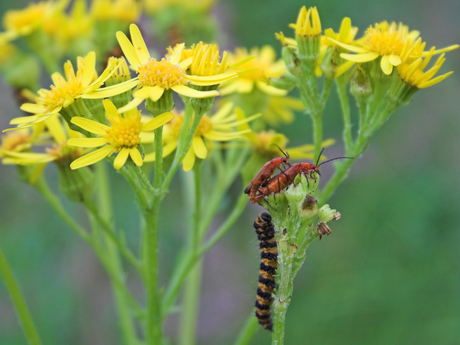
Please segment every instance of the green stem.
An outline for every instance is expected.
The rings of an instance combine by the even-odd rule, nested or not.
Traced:
[[[184,345],[194,345],[196,341],[196,329],[198,309],[198,305],[200,297],[200,292],[202,272],[202,260],[201,262],[193,268],[187,281],[184,295],[182,319],[180,330],[180,335],[179,344]],[[200,235],[199,231],[200,227],[201,216],[202,184],[201,171],[203,160],[198,160],[195,164],[193,169],[194,181],[193,189],[194,193],[194,208],[191,246],[192,256],[196,259],[198,250],[200,243]]]
[[[352,146],[351,120],[350,113],[350,108],[348,94],[347,96],[346,83],[343,76],[336,79],[337,89],[341,105],[343,115],[344,123],[344,129],[343,138],[345,145],[346,153]]]
[[[197,315],[199,310],[200,293],[203,267],[203,261],[199,260],[197,265],[192,269],[188,278],[183,297],[184,301],[182,307],[183,312],[182,315],[182,321],[180,327],[180,332],[179,345],[192,345],[196,344],[196,328],[198,319]]]
[[[16,280],[5,256],[3,252],[0,247],[0,274],[4,281],[11,298],[16,311],[29,344],[32,345],[40,345],[41,343],[39,336],[29,310],[26,302],[22,294],[19,286]]]
[[[250,345],[251,341],[255,334],[258,328],[258,321],[256,317],[254,315],[254,311],[252,310],[249,318],[248,319],[245,323],[243,328],[238,335],[237,339],[234,344],[235,345]]]
[[[38,190],[47,201],[53,209],[76,234],[89,243],[91,242],[91,236],[79,225],[73,220],[71,216],[66,212],[62,206],[61,201],[53,193],[49,188],[44,178],[42,176],[33,186]]]
[[[315,159],[317,159],[318,158],[322,148],[322,137],[323,133],[322,126],[322,114],[318,115],[320,116],[314,116],[313,118],[314,132],[314,137],[315,155]]]
[[[120,290],[115,282],[112,282],[115,298],[117,304],[120,321],[121,330],[126,344],[136,344],[138,341],[132,320],[130,315],[129,306],[124,294]],[[96,165],[98,196],[100,209],[103,216],[106,220],[112,220],[112,206],[110,188],[109,178],[106,167],[106,163],[103,161]],[[109,236],[105,233],[108,253],[108,258],[111,263],[115,274],[116,274],[122,282],[124,278],[123,268],[120,260],[117,246]]]
[[[138,259],[134,255],[126,246],[125,242],[119,239],[115,233],[113,232],[112,227],[108,221],[103,217],[99,211],[99,207],[92,201],[89,201],[84,204],[100,224],[105,233],[118,248],[126,259],[142,274],[142,266]]]

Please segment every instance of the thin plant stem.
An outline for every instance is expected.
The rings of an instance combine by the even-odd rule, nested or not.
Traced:
[[[317,116],[313,117],[314,137],[315,157],[316,160],[318,158],[322,148],[322,138],[323,134],[322,123],[322,115]]]
[[[346,83],[343,76],[336,79],[337,89],[342,110],[343,117],[344,121],[344,128],[343,139],[345,144],[346,152],[352,147],[351,119],[350,114],[350,108],[348,94],[347,96]]]
[[[106,167],[105,160],[95,165],[97,177],[98,199],[101,212],[104,218],[108,221],[112,220],[112,208],[109,178]],[[138,341],[134,327],[133,320],[131,319],[129,306],[122,291],[118,288],[117,284],[113,284],[113,288],[118,309],[122,334],[126,344],[136,344]],[[109,236],[105,233],[107,250],[107,255],[112,265],[114,271],[123,282],[124,273],[122,265],[120,261],[119,254],[117,246]]]
[[[238,335],[238,336],[234,344],[235,345],[250,345],[251,341],[255,334],[258,328],[258,321],[256,317],[255,318],[254,313],[253,309],[250,315],[250,316],[244,324],[244,326]]]
[[[192,270],[189,275],[185,289],[183,299],[182,318],[180,328],[180,332],[179,345],[194,345],[196,342],[196,330],[198,309],[199,305],[202,271],[202,259]],[[194,198],[193,202],[194,208],[192,232],[191,250],[193,258],[196,258],[198,249],[200,244],[200,235],[199,233],[201,217],[202,189],[202,184],[201,171],[203,160],[198,160],[195,164],[193,170],[193,188]]]
[[[5,283],[7,289],[12,300],[15,309],[20,320],[21,324],[29,345],[40,345],[41,343],[40,339],[31,315],[24,297],[9,265],[5,255],[0,247],[0,274]]]

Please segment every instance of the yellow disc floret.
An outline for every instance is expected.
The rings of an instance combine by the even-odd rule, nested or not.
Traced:
[[[390,26],[385,21],[384,23],[375,25],[375,27],[370,27],[366,32],[366,38],[365,46],[369,51],[377,53],[382,56],[385,55],[400,55],[402,51],[407,38],[408,28],[400,23],[398,26],[393,22]]]
[[[57,87],[53,85],[50,86],[51,90],[42,89],[38,91],[39,97],[36,98],[36,103],[45,107],[47,111],[51,111],[53,109],[57,107],[67,107],[71,103],[80,95],[83,89],[83,86],[81,82],[81,76],[71,79],[68,81],[64,81]]]
[[[150,57],[146,63],[138,67],[139,79],[139,87],[150,86],[159,86],[165,89],[169,89],[173,86],[190,83],[190,81],[186,79],[186,73],[178,64],[169,62],[164,59],[159,61]]]
[[[111,127],[107,129],[106,134],[104,138],[112,147],[114,152],[118,152],[123,148],[135,148],[139,145],[140,141],[140,136],[139,136],[142,126],[141,119],[140,115],[136,117],[119,118],[121,119],[111,121]]]

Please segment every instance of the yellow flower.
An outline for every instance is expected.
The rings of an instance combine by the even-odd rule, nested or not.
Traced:
[[[105,88],[98,92],[93,92],[97,89],[106,81],[117,67],[119,63],[115,60],[111,60],[112,63],[98,78],[95,70],[96,62],[96,56],[94,52],[90,52],[85,58],[78,57],[78,69],[76,73],[71,62],[67,61],[64,66],[65,78],[59,73],[55,73],[51,76],[54,85],[49,89],[42,89],[38,91],[38,96],[35,103],[26,103],[21,106],[21,110],[35,115],[13,119],[10,123],[18,126],[18,128],[25,128],[45,120],[54,114],[59,113],[61,109],[66,108],[72,104],[77,98],[102,98],[113,89],[111,87]],[[124,84],[128,87],[125,91],[133,87],[133,84]]]
[[[236,48],[234,53],[230,57],[231,63],[238,63],[238,61],[247,61],[238,65],[238,67],[251,72],[241,74],[239,78],[222,84],[222,86],[219,90],[222,95],[227,95],[234,92],[241,93],[250,93],[256,87],[263,92],[270,95],[279,96],[287,95],[287,91],[279,89],[267,84],[269,78],[280,78],[286,71],[285,65],[282,59],[276,61],[276,54],[274,50],[271,46],[266,45],[261,48],[254,47],[249,51],[244,48]],[[254,57],[253,60],[249,58]]]
[[[359,54],[346,54],[342,53],[340,56],[345,59],[353,62],[362,63],[372,61],[381,56],[381,67],[383,72],[387,75],[391,74],[394,66],[398,66],[401,62],[401,53],[406,41],[415,41],[419,35],[419,31],[409,31],[409,27],[401,23],[397,24],[393,21],[390,25],[387,21],[375,24],[375,25],[368,28],[361,43],[361,47],[351,45],[343,43],[331,38],[328,39],[338,45],[350,51],[358,53]]]
[[[15,38],[19,36],[24,36],[28,35],[38,28],[55,11],[60,7],[62,7],[62,0],[59,4],[53,1],[47,1],[45,2],[41,2],[29,4],[27,8],[19,10],[11,10],[6,13],[3,20],[3,24],[7,31],[7,35],[11,38]]]
[[[309,144],[293,147],[287,147],[289,140],[286,136],[273,130],[259,132],[261,133],[248,132],[244,135],[249,141],[253,149],[259,156],[266,157],[266,159],[272,159],[272,158],[280,155],[280,147],[284,152],[288,152],[291,158],[299,160],[310,159],[314,159],[314,145]],[[328,139],[323,142],[322,146],[325,147],[332,145],[335,141],[332,139]],[[240,131],[247,129],[247,125],[244,124],[238,127]]]
[[[93,164],[114,153],[118,153],[114,161],[114,168],[118,170],[122,168],[129,155],[136,165],[143,166],[143,161],[138,146],[140,143],[140,133],[143,131],[150,131],[163,125],[174,117],[171,113],[164,113],[144,124],[141,121],[141,113],[136,109],[132,109],[126,112],[123,118],[119,113],[119,111],[110,100],[104,100],[103,102],[106,113],[106,117],[111,125],[111,127],[82,117],[73,117],[71,122],[89,132],[97,135],[97,138],[80,138],[68,140],[68,145],[80,147],[103,147],[87,154],[72,162],[71,169],[76,169]]]
[[[288,97],[274,96],[270,98],[267,109],[263,113],[263,118],[268,124],[272,126],[276,126],[282,123],[288,124],[294,122],[294,111],[303,111],[304,109],[303,103],[299,99]]]
[[[85,0],[78,0],[74,2],[72,10],[69,15],[64,16],[64,20],[61,26],[57,28],[64,42],[72,41],[73,40],[84,37],[90,37],[93,27],[93,23],[92,19],[87,11],[86,2]]]
[[[213,115],[209,117],[204,115],[201,120],[193,139],[192,145],[184,159],[183,164],[183,170],[188,171],[193,168],[196,158],[204,159],[208,157],[208,152],[211,147],[212,142],[217,141],[229,141],[242,138],[242,135],[250,131],[249,127],[242,131],[236,131],[234,128],[242,124],[251,121],[260,116],[260,114],[245,118],[243,112],[238,108],[235,109],[235,113],[232,113],[233,103],[228,103],[223,106]],[[179,135],[183,122],[183,114],[175,114],[172,120],[164,126],[163,140],[164,144],[163,153],[164,157],[172,153],[177,147]],[[145,156],[145,161],[155,161],[155,154],[153,153]],[[240,114],[238,119],[236,113]]]
[[[131,24],[130,31],[132,42],[121,31],[117,32],[117,39],[124,53],[132,68],[138,73],[138,77],[132,80],[137,83],[137,88],[133,94],[134,100],[122,109],[123,112],[137,106],[145,99],[149,99],[155,102],[162,96],[165,91],[170,89],[186,97],[201,98],[216,97],[219,93],[216,91],[199,91],[186,86],[188,84],[199,86],[203,86],[216,85],[222,82],[236,77],[238,75],[234,72],[229,72],[216,74],[212,74],[212,71],[217,72],[220,70],[220,65],[214,52],[212,47],[208,45],[205,54],[201,53],[180,62],[181,54],[184,45],[183,44],[176,47],[173,54],[167,59],[163,59],[159,61],[151,57],[148,51],[139,29],[135,24]],[[186,70],[193,64],[197,64],[203,72],[205,76],[187,75]],[[119,83],[118,88],[124,85]],[[213,64],[208,66],[208,62]]]
[[[91,12],[91,16],[95,19],[99,21],[106,21],[114,19],[122,21],[127,23],[136,22],[140,16],[141,12],[141,5],[137,1],[133,0],[94,0],[92,4]]]
[[[316,7],[312,7],[307,10],[304,5],[299,13],[297,21],[295,26],[295,30],[296,36],[308,36],[313,37],[321,34],[321,24],[319,15]]]
[[[431,69],[425,72],[424,71],[434,54],[437,53],[434,46],[426,55],[423,51],[425,45],[420,38],[413,44],[406,46],[401,55],[402,60],[401,64],[397,66],[397,71],[401,79],[406,83],[417,88],[426,88],[438,83],[446,78],[453,73],[452,71],[442,75],[433,78],[445,61],[445,53],[441,54]]]
[[[67,125],[63,123],[56,113],[39,125],[35,126],[33,134],[31,136],[29,128],[16,131],[6,136],[2,144],[0,152],[0,156],[4,156],[3,161],[4,164],[30,165],[39,164],[45,164],[62,159],[66,156],[70,155],[73,157],[77,157],[81,154],[81,150],[74,147],[68,147],[66,142],[69,137],[74,138],[82,134],[70,130]],[[39,145],[48,145],[52,144],[52,148],[45,148],[46,153],[40,153],[30,152],[30,149]],[[51,136],[51,142],[48,140]]]

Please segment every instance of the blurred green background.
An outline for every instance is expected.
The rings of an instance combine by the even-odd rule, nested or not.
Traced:
[[[333,235],[311,244],[306,263],[296,278],[292,303],[287,316],[286,344],[427,344],[460,345],[460,233],[459,229],[460,177],[460,101],[459,92],[460,54],[458,50],[448,54],[441,73],[453,70],[457,72],[441,83],[417,93],[411,105],[398,110],[372,140],[369,149],[355,164],[349,178],[330,200],[331,206],[342,213],[342,219],[332,225]],[[0,166],[0,242],[20,283],[45,344],[120,344],[116,315],[106,274],[89,248],[71,232],[32,188],[19,182],[14,167]],[[460,42],[460,1],[443,1],[320,1],[307,3],[300,1],[220,0],[212,13],[223,30],[222,46],[232,48],[236,45],[249,47],[270,44],[280,48],[273,34],[278,31],[291,32],[287,25],[294,22],[301,5],[318,6],[323,27],[338,30],[342,17],[349,16],[361,35],[369,25],[383,20],[401,21],[420,32],[427,45],[441,47]],[[262,208],[253,204],[228,234],[206,255],[199,319],[198,344],[231,344],[250,313],[255,299],[259,261],[258,244],[251,224]],[[179,203],[182,179],[178,178],[162,210],[160,245],[162,283],[166,282],[180,246],[184,243],[186,224],[178,215],[188,212]],[[137,237],[138,218],[130,189],[120,176],[113,174],[111,183],[116,186],[116,220],[134,242]],[[0,282],[0,344],[13,345],[26,343],[4,285]],[[341,154],[341,115],[335,93],[325,111],[325,136],[338,139],[338,144],[327,150],[330,157]],[[311,125],[308,116],[299,113],[294,124],[278,129],[289,137],[293,146],[311,141]],[[6,128],[11,118],[21,116],[11,91],[4,81],[0,81],[0,128]],[[260,327],[251,344],[269,344],[270,334]],[[28,2],[0,0],[0,16],[10,7],[21,8]],[[173,337],[179,319],[173,315],[166,325],[166,333]],[[238,183],[223,204],[230,203],[242,188]],[[81,209],[69,203],[76,217],[86,221]],[[331,175],[332,165],[324,166],[323,181]],[[47,172],[51,182],[58,174],[51,165]],[[130,287],[142,296],[139,286],[134,279]]]

